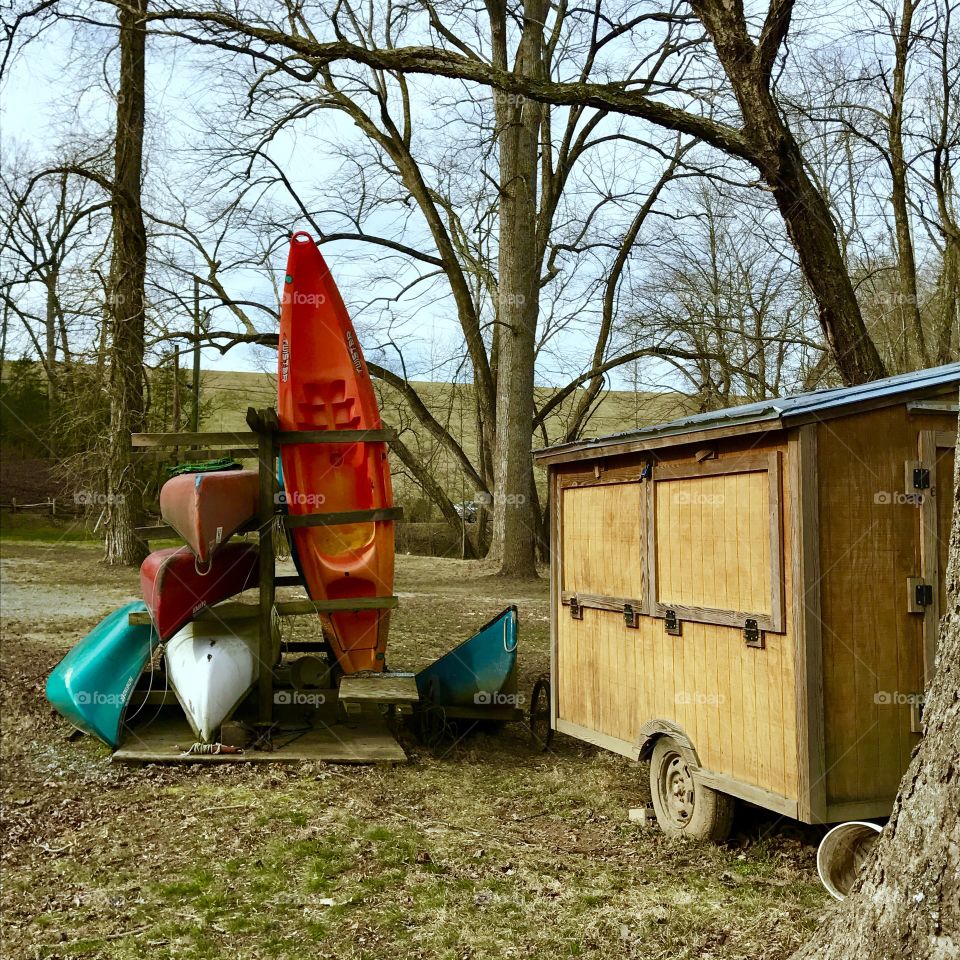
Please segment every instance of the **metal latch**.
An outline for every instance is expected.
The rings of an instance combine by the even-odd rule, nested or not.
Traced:
[[[747,618],[744,623],[744,638],[747,646],[762,649],[765,647],[764,635],[760,629],[757,620],[753,618]]]
[[[913,480],[913,488],[917,490],[922,490],[930,488],[930,469],[922,467],[913,468],[912,474]]]
[[[914,598],[916,606],[921,607],[930,606],[933,602],[933,588],[931,584],[921,582],[915,584],[915,593]]]
[[[583,620],[583,609],[576,596],[570,598],[570,614],[572,619],[577,620]]]
[[[639,628],[639,614],[635,609],[633,605],[629,603],[625,603],[623,606],[623,615],[626,626],[630,628]]]
[[[681,635],[682,626],[674,610],[666,609],[664,619],[665,631],[668,635],[679,636]]]

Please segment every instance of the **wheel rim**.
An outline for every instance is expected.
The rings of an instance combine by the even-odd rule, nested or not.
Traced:
[[[695,785],[685,760],[677,752],[666,756],[661,779],[661,795],[667,812],[673,822],[681,826],[689,824],[693,817],[695,798]]]

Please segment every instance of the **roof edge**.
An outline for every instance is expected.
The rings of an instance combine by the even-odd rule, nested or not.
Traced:
[[[870,392],[870,383],[850,388],[831,388],[800,396],[814,397],[822,391],[825,403],[819,409],[815,403],[792,411],[783,403],[791,398],[771,398],[766,409],[717,422],[708,420],[698,424],[677,420],[631,432],[549,446],[531,451],[534,462],[542,466],[574,460],[583,460],[681,445],[687,443],[779,430],[812,422],[821,422],[872,410],[895,406],[960,385],[960,362],[896,377],[898,383],[887,392]],[[851,390],[848,400],[837,397],[838,390]],[[937,370],[941,377],[934,379],[928,375]],[[730,408],[729,412],[735,413],[738,408]],[[885,381],[872,381],[879,385]]]

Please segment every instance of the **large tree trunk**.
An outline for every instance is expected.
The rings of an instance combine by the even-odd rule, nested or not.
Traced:
[[[497,93],[495,99],[500,171],[497,329],[498,333],[496,429],[494,460],[494,500],[491,556],[500,575],[536,577],[536,522],[531,494],[532,472],[531,441],[534,410],[534,367],[539,298],[539,264],[536,256],[539,143],[543,106],[533,101]],[[535,77],[541,73],[543,24],[547,10],[543,0],[527,0],[524,7],[524,26],[514,70]],[[489,1],[495,65],[506,70],[506,8],[501,2]]]
[[[743,132],[750,145],[751,159],[772,192],[797,254],[805,277],[817,301],[820,323],[843,381],[850,386],[885,376],[885,367],[865,325],[845,263],[827,202],[809,177],[798,144],[783,119],[770,88],[771,72],[780,38],[787,36],[792,0],[782,0],[766,24],[760,44],[754,44],[747,29],[742,5],[716,0],[691,0],[691,5],[711,37],[719,59],[730,82],[743,118]]]
[[[144,292],[146,268],[146,236],[141,207],[142,150],[145,118],[145,16],[148,0],[133,0],[119,8],[120,79],[118,92],[113,201],[113,246],[108,288],[108,314],[112,335],[110,362],[111,411],[107,460],[105,561],[115,564],[140,564],[146,552],[143,542],[136,537],[135,528],[142,518],[142,490],[131,449],[130,434],[144,427]]]
[[[887,129],[891,178],[891,203],[894,215],[899,287],[897,299],[903,339],[904,370],[911,369],[915,362],[926,368],[931,363],[921,316],[917,287],[916,261],[911,229],[911,220],[908,187],[908,167],[904,152],[903,127],[907,72],[915,0],[903,0],[900,24],[893,34],[895,58],[891,96],[891,110]],[[910,358],[908,346],[911,335],[916,344],[916,358]]]
[[[891,960],[895,958],[948,960],[960,956],[960,458],[957,458],[953,493],[954,510],[946,584],[947,604],[941,627],[935,676],[925,698],[923,738],[901,783],[891,818],[863,868],[855,891],[824,920],[812,941],[795,956],[820,960]]]

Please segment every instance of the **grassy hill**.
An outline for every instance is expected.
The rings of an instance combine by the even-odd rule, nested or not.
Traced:
[[[205,412],[200,429],[216,431],[245,430],[245,411],[249,406],[264,407],[276,405],[276,377],[267,373],[247,372],[203,371],[202,394]],[[673,419],[690,411],[690,400],[682,395],[645,392],[609,391],[597,405],[585,432],[586,436],[603,436]],[[398,394],[389,387],[378,384],[384,422],[400,433],[405,443],[430,465],[433,474],[455,502],[472,499],[473,495],[451,453],[421,426]],[[471,385],[428,382],[417,382],[414,386],[430,412],[460,442],[471,461],[476,462],[477,445],[474,391]],[[559,442],[580,396],[575,393],[553,412],[545,424],[548,443]],[[422,498],[418,485],[395,460],[394,483],[397,500],[407,506]],[[538,388],[537,393],[538,404],[545,402],[553,392],[553,388]],[[534,446],[545,446],[542,432],[534,438]],[[427,503],[422,503],[422,509],[430,513]]]

